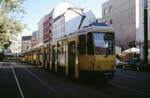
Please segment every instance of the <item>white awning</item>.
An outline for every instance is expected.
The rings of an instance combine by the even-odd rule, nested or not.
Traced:
[[[129,49],[128,49],[122,52],[122,53],[126,54],[127,53],[133,53],[140,54],[140,49],[134,47]]]

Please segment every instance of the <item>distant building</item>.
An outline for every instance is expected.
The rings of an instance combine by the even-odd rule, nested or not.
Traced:
[[[59,40],[59,39],[69,35],[72,33],[74,33],[80,29],[91,25],[96,22],[96,18],[94,14],[90,9],[86,8],[78,8],[66,2],[62,3],[59,4],[59,5],[55,7],[53,14],[53,18],[52,35],[52,41],[54,41]]]
[[[11,41],[10,49],[11,53],[15,53],[13,54],[18,53],[22,52],[21,51],[21,33],[15,33],[17,34],[12,34],[9,38],[10,43]]]
[[[50,18],[48,13],[44,18],[43,27],[43,42],[45,43],[50,41]]]
[[[51,25],[52,27],[52,23],[53,9],[51,12],[46,15],[45,16],[43,20],[44,20],[43,23],[43,42],[46,43],[51,41],[51,36],[52,32],[51,27],[52,29]]]
[[[110,0],[106,2],[102,5],[102,21],[113,27],[115,31],[115,35],[116,45],[119,46],[123,47],[125,49],[129,48],[128,45],[131,42],[136,42],[136,46],[140,48],[141,56],[142,60],[144,57],[144,31],[146,31],[144,26],[144,16],[146,12],[143,10],[147,9],[148,15],[148,19],[145,21],[148,21],[148,36],[149,48],[150,46],[150,0]],[[150,48],[149,50],[149,62],[150,60]]]
[[[10,48],[10,46],[9,46],[5,49],[3,49],[4,56],[5,55],[9,55],[11,53]]]
[[[128,47],[128,43],[136,40],[136,19],[135,21],[136,17],[136,8],[135,3],[136,5],[136,0],[110,0],[106,2],[102,5],[102,21],[108,24],[108,25],[113,27],[115,32],[115,37],[116,45],[119,46],[123,47],[125,49],[129,48]]]
[[[38,40],[37,41],[38,45],[42,45],[43,43],[43,24],[44,18],[41,18],[39,22],[38,21],[38,25],[37,38]]]
[[[22,36],[21,48],[22,52],[22,53],[26,52],[26,51],[31,49],[31,40],[32,36]]]
[[[33,47],[39,44],[37,42],[38,36],[37,35],[37,31],[34,31],[32,34],[31,42],[32,46]]]

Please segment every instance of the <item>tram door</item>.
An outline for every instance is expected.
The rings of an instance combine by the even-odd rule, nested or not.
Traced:
[[[50,45],[48,45],[47,50],[47,68],[49,71],[50,67]]]
[[[55,50],[56,46],[53,46],[52,49],[52,71],[55,71],[55,67],[56,55],[56,48]]]
[[[46,65],[46,62],[45,64],[46,60],[46,48],[44,46],[43,50],[44,48],[43,59],[43,64],[44,62],[43,66],[45,69]]]
[[[40,50],[38,48],[37,53],[37,64],[40,65],[39,63],[40,61]]]
[[[75,48],[75,42],[73,41],[74,42],[70,42],[68,45],[68,66],[69,74],[70,76],[74,76],[75,74],[75,52],[76,48],[75,50],[76,46]]]

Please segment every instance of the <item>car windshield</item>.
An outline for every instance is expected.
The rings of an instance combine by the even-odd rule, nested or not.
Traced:
[[[94,32],[94,37],[95,51],[97,55],[104,55],[109,54],[107,55],[111,54],[114,54],[114,34],[112,33],[106,33],[98,32]]]

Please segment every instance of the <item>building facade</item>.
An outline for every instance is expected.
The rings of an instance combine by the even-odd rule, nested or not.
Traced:
[[[131,42],[135,41],[136,39],[136,27],[135,29],[136,21],[135,19],[136,15],[136,5],[135,7],[136,0],[110,0],[106,2],[102,5],[102,21],[109,25],[113,27],[115,32],[115,37],[116,45],[122,47],[123,49],[127,49],[128,47],[128,43]]]
[[[50,19],[49,14],[44,17],[43,28],[43,42],[45,43],[50,41]]]
[[[144,34],[147,33],[148,35],[148,42],[150,42],[150,0],[110,0],[103,4],[102,9],[103,15],[102,13],[102,18],[103,22],[107,22],[106,23],[114,28],[115,34],[116,45],[121,46],[125,49],[129,48],[128,45],[131,42],[135,42],[136,47],[140,48],[140,55],[141,59],[144,59],[144,55],[147,55],[147,54],[143,52],[145,52],[144,47]],[[150,43],[148,43],[148,58],[149,60],[147,61],[150,61]],[[148,18],[145,21],[145,14]],[[146,15],[146,8],[147,10],[148,15]],[[146,25],[146,22],[148,22],[148,25]],[[147,26],[149,28],[144,28]]]
[[[38,23],[38,29],[37,33],[38,39],[37,41],[38,45],[42,45],[43,43],[43,23],[44,19],[42,17]]]
[[[51,40],[52,28],[51,30],[52,26],[52,24],[53,18],[52,20],[53,13],[53,9],[51,12],[46,15],[45,16],[43,20],[43,42],[46,43],[51,41]]]
[[[17,33],[12,35],[11,35],[9,39],[10,43],[11,41],[10,49],[11,53],[15,53],[13,54],[17,53],[20,53],[21,51],[21,38],[22,40],[21,35],[23,34],[19,33]]]
[[[38,36],[37,35],[37,31],[34,31],[32,34],[31,43],[32,47],[34,47],[39,44],[37,42]]]
[[[31,44],[31,40],[32,36],[22,36],[21,47],[22,54],[23,53],[27,51],[30,50],[32,45]]]

